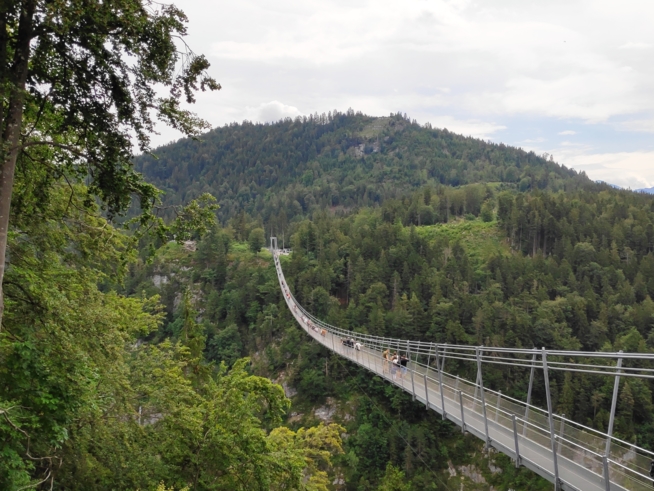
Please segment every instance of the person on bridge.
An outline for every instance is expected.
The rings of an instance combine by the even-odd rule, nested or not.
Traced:
[[[654,479],[654,460],[651,461],[650,471],[649,473],[652,478]]]
[[[395,380],[398,369],[400,367],[399,362],[399,357],[397,353],[391,357],[391,375],[393,379],[394,380]]]
[[[361,351],[361,347],[362,347],[361,343],[358,341],[357,341],[354,346],[357,351]]]
[[[407,369],[408,359],[405,355],[402,355],[399,361],[401,366],[401,371],[402,375],[406,374],[407,373]]]
[[[383,373],[387,373],[389,371],[390,357],[390,353],[389,349],[386,349],[382,354]]]

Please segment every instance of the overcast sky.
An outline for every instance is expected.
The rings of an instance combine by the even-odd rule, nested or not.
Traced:
[[[635,189],[654,185],[654,0],[487,0],[476,2],[461,0],[332,0],[241,0],[223,3],[213,0],[174,0],[189,17],[189,43],[196,52],[206,54],[212,64],[211,72],[224,88],[219,92],[200,96],[195,111],[215,126],[242,120],[273,121],[284,117],[352,108],[371,115],[381,116],[400,111],[419,121],[461,133],[554,155],[555,161],[585,172],[592,178]],[[167,130],[154,141],[162,144],[179,137]]]

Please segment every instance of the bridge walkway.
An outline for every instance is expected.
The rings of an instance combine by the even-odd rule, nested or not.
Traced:
[[[336,332],[334,327],[323,323],[306,312],[296,301],[286,284],[278,255],[274,256],[279,281],[286,303],[298,324],[316,341],[335,353],[357,364],[409,393],[413,398],[457,425],[464,431],[472,434],[486,442],[490,446],[511,457],[517,465],[525,466],[551,482],[555,481],[554,463],[550,431],[541,424],[535,424],[534,414],[529,415],[529,409],[516,410],[516,405],[482,386],[443,371],[410,360],[405,374],[398,368],[394,375],[390,363],[383,359],[383,349],[388,347],[372,339],[357,339],[356,333]],[[564,435],[557,435],[556,453],[559,482],[557,488],[567,491],[649,491],[653,489],[652,483],[640,476],[634,477],[632,470],[618,462],[611,462],[609,483],[603,477],[607,472],[602,455],[582,446],[579,441],[566,439]],[[342,336],[354,335],[356,339],[362,343],[360,349],[342,345]],[[530,405],[532,412],[544,410]],[[482,389],[487,398],[482,405]],[[494,400],[495,404],[489,404],[488,399]]]

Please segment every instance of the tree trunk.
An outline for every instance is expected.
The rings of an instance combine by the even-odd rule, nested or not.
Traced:
[[[2,285],[4,277],[8,230],[16,161],[19,153],[19,147],[22,125],[26,82],[33,26],[33,18],[36,6],[36,0],[26,0],[22,3],[18,34],[10,76],[11,85],[6,119],[2,128],[0,145],[1,150],[0,189],[0,330],[4,311],[4,295]],[[7,65],[0,67],[4,71]]]
[[[532,257],[535,257],[536,255],[537,250],[538,232],[538,228],[536,227],[534,231],[533,241],[532,246]]]

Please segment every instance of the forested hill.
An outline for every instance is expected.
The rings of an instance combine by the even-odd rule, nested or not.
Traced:
[[[159,148],[154,156],[141,156],[135,163],[149,181],[166,191],[165,204],[181,204],[207,191],[217,197],[220,204],[220,219],[224,222],[243,211],[268,223],[284,228],[287,221],[298,215],[308,216],[314,208],[331,208],[337,211],[374,205],[386,199],[404,196],[413,188],[429,186],[442,193],[441,185],[458,186],[474,183],[497,183],[523,191],[534,189],[568,190],[586,186],[597,186],[586,177],[531,152],[458,135],[451,132],[420,125],[400,114],[383,117],[370,117],[350,110],[346,113],[336,112],[292,120],[288,119],[272,124],[233,124],[210,131],[198,141],[187,139]],[[425,224],[444,220],[449,213],[466,212],[466,204],[474,208],[476,200],[469,197],[458,206],[454,197],[436,201],[415,218]]]
[[[341,424],[347,436],[326,470],[332,489],[346,491],[551,489],[551,485],[524,469],[516,470],[508,458],[481,453],[481,442],[466,436],[400,391],[338,359],[301,332],[282,299],[270,253],[264,249],[266,231],[283,232],[294,253],[283,259],[287,283],[300,303],[317,316],[344,329],[381,336],[446,343],[509,347],[654,352],[654,197],[599,184],[536,154],[420,126],[399,115],[377,119],[352,112],[265,125],[233,125],[207,133],[202,142],[182,141],[157,150],[158,160],[143,156],[137,163],[148,179],[167,191],[166,204],[181,203],[208,191],[220,200],[221,222],[195,241],[196,250],[171,242],[162,245],[148,262],[143,256],[131,267],[124,294],[138,298],[159,297],[164,307],[162,324],[145,340],[149,343],[186,340],[190,318],[206,365],[233,367],[241,357],[250,356],[252,373],[281,383],[292,402],[283,423],[298,434],[323,422]],[[604,431],[609,424],[613,384],[597,376],[556,372],[551,376],[552,402],[556,411],[579,423]],[[613,435],[648,449],[654,448],[654,383],[628,380],[621,385]],[[507,396],[526,400],[528,377],[494,367],[484,372],[484,381]],[[536,381],[531,402],[545,407],[545,385]],[[466,363],[450,363],[452,373],[475,379]]]

